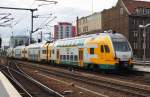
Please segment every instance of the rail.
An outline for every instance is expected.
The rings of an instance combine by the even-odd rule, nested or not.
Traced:
[[[78,81],[92,85],[99,87],[103,87],[119,91],[132,94],[133,95],[139,96],[142,97],[148,97],[150,92],[150,90],[146,88],[150,88],[150,87],[138,84],[131,83],[119,81],[116,81],[104,78],[99,79],[95,79],[87,77],[72,73],[69,73],[61,71],[53,70],[51,68],[51,70],[37,66],[33,65],[29,64],[31,65],[26,65],[23,63],[21,63],[25,65],[24,66],[39,70],[48,74],[54,75],[60,77],[62,77],[68,79],[72,79],[76,81]],[[135,86],[136,84],[136,88]]]
[[[16,80],[15,79],[10,72],[10,70],[24,77],[29,80],[35,84],[39,86],[49,93],[55,95],[57,97],[64,97],[64,96],[53,90],[44,85],[38,81],[34,79],[28,75],[19,68],[17,66],[18,71],[17,71],[12,68],[8,67],[4,65],[1,65],[6,68],[7,68],[10,75],[13,80],[13,81],[18,82],[16,83],[30,96],[28,97],[33,97],[24,89],[26,88],[22,88],[22,85]],[[14,64],[14,65],[18,66],[15,64]],[[20,84],[18,84],[18,83],[19,83]]]

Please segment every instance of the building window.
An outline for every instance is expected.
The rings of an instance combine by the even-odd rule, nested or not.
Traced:
[[[79,19],[78,24],[79,25],[81,25],[81,21]]]
[[[138,9],[138,14],[141,14],[142,16],[143,12],[143,8],[138,8],[137,11]]]
[[[69,37],[69,32],[66,32],[66,37]]]
[[[137,8],[136,11],[137,14],[139,14],[139,8]]]
[[[148,15],[150,15],[150,8],[146,9],[148,10]]]
[[[87,32],[89,30],[87,25]]]
[[[123,8],[120,8],[120,15],[123,15],[124,11],[123,13]]]
[[[86,27],[83,27],[83,32],[88,32],[88,26],[84,26]]]
[[[81,28],[78,28],[79,34],[81,32]]]
[[[135,25],[136,24],[136,20],[134,18],[133,20],[133,24]]]
[[[94,54],[94,48],[90,48],[90,54]]]
[[[85,32],[85,28],[83,26],[83,32]]]
[[[134,49],[137,49],[137,43],[135,42],[132,44],[134,45]]]
[[[63,32],[63,26],[61,26],[61,32]]]
[[[69,26],[67,26],[66,29],[66,31],[69,31]]]
[[[85,27],[85,32],[88,32],[88,26]]]
[[[133,31],[134,38],[135,37],[139,36],[138,35],[138,32],[137,31]]]

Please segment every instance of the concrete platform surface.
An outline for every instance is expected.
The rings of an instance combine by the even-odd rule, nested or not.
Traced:
[[[14,87],[5,76],[4,76],[2,72],[0,72],[0,97],[22,97]]]
[[[150,66],[145,66],[135,65],[134,68],[135,69],[139,71],[150,72]]]

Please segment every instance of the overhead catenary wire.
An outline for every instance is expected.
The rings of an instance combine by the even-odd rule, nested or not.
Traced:
[[[23,20],[26,18],[25,15],[26,12],[24,12],[24,13],[20,19],[17,20],[19,21],[17,21],[12,25],[14,26],[18,24]],[[30,8],[34,5],[35,1],[36,0],[34,0],[30,6],[28,7]]]
[[[10,13],[6,14],[5,16],[1,17],[0,16],[0,20],[2,20],[7,18],[12,14]]]

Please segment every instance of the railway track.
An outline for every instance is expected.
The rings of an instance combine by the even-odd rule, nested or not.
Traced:
[[[143,85],[141,84],[137,84],[129,82],[122,81],[113,79],[110,79],[102,77],[99,79],[87,77],[83,76],[79,74],[77,74],[73,72],[72,73],[68,71],[68,72],[59,71],[57,70],[49,69],[34,65],[30,64],[29,65],[22,63],[19,64],[24,64],[24,66],[30,68],[38,70],[45,73],[46,74],[53,75],[63,78],[70,79],[81,82],[85,84],[85,83],[92,86],[100,88],[102,88],[102,87],[110,90],[117,91],[124,93],[126,93],[132,96],[141,97],[150,97],[150,86]]]
[[[8,65],[0,65],[1,71],[16,85],[19,90],[21,95],[23,96],[21,97],[64,97],[64,96],[51,89],[39,82],[28,75],[19,68],[18,68],[16,64],[13,64],[13,66],[10,64],[6,64]]]

